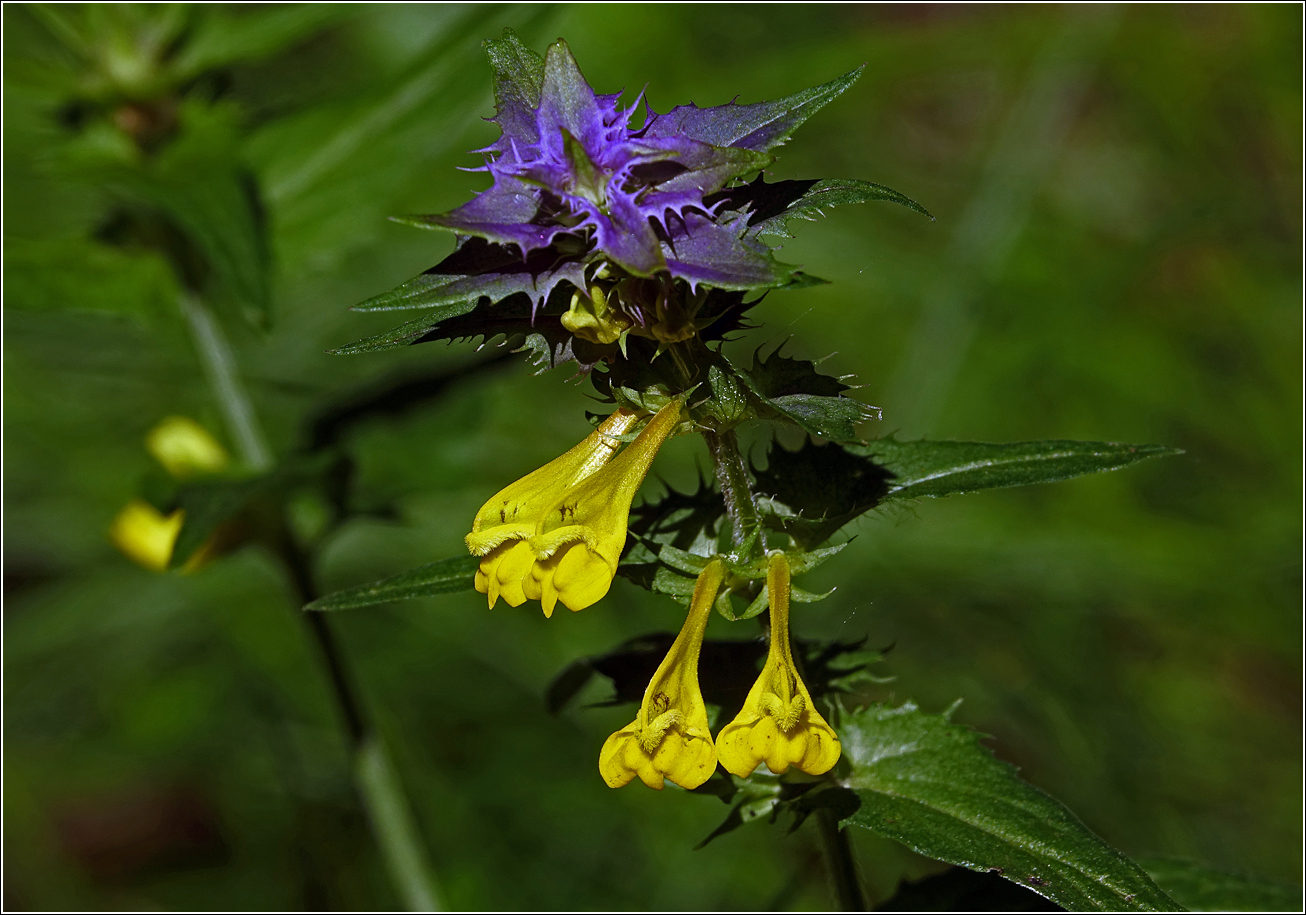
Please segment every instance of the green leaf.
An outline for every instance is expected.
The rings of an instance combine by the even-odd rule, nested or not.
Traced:
[[[987,489],[1057,481],[1089,473],[1118,469],[1148,457],[1178,454],[1180,450],[1161,445],[1136,445],[1095,442],[1053,441],[1004,444],[924,441],[900,442],[887,437],[864,445],[818,445],[809,441],[793,452],[774,441],[768,451],[766,469],[753,469],[766,525],[794,536],[805,548],[819,545],[859,515],[892,501],[960,494]]]
[[[899,842],[921,854],[978,871],[994,871],[1070,909],[1109,911],[1181,911],[1180,907],[1156,885],[1143,869],[1100,839],[1058,801],[1018,778],[1014,767],[998,760],[979,742],[982,735],[948,721],[947,715],[929,715],[910,702],[898,708],[878,706],[844,714],[840,734],[851,775],[843,782],[857,794],[861,806],[843,822],[862,827]]]
[[[767,190],[781,192],[791,185],[809,185],[804,192],[781,212],[761,219],[749,226],[749,234],[754,236],[766,234],[787,238],[795,237],[789,232],[788,222],[792,219],[815,221],[827,208],[839,205],[877,201],[894,202],[934,219],[922,205],[900,193],[879,184],[855,179],[825,179],[812,182],[787,181],[765,186]]]
[[[926,441],[898,442],[890,437],[862,446],[848,446],[849,453],[868,457],[894,475],[886,499],[935,498],[990,489],[1059,481],[1086,474],[1114,470],[1147,458],[1180,454],[1182,450],[1159,444],[1137,445],[1116,443],[1055,440],[1003,444],[949,441]]]
[[[272,490],[275,485],[274,474],[240,480],[220,480],[184,486],[178,493],[177,505],[184,510],[184,521],[174,546],[170,562],[172,568],[179,567],[214,534],[219,526],[241,514],[255,498]]]
[[[338,591],[307,604],[304,610],[327,611],[353,609],[408,599],[474,589],[474,575],[480,560],[473,556],[460,556],[424,565],[373,583]]]
[[[1160,887],[1179,903],[1193,911],[1302,911],[1303,887],[1202,865],[1194,862],[1170,859],[1143,859],[1138,862]]]
[[[730,363],[737,374],[754,396],[754,413],[758,418],[785,421],[798,426],[807,432],[839,441],[857,440],[857,424],[879,415],[877,410],[843,395],[851,387],[838,379],[819,373],[814,362],[781,356],[778,347],[767,358],[755,352],[752,366],[747,368]]]
[[[555,247],[533,250],[525,259],[517,252],[503,245],[491,244],[480,238],[469,238],[460,242],[455,251],[435,266],[392,290],[353,306],[352,310],[362,312],[390,311],[437,307],[464,301],[475,303],[487,298],[492,304],[517,293],[527,294],[537,301],[545,298],[565,279],[574,287],[584,286],[583,265],[576,263],[558,266],[563,254]],[[392,218],[393,221],[411,223],[417,218]]]
[[[723,822],[694,847],[695,851],[702,849],[715,839],[772,813],[777,803],[778,789],[772,788],[768,795],[747,797],[735,804]]]
[[[832,444],[822,445],[807,441],[797,451],[790,451],[774,440],[768,450],[766,469],[753,469],[766,525],[784,531],[805,547],[814,547],[826,541],[851,520],[879,505],[888,494],[892,480],[890,471],[871,460],[854,454],[844,447]]]
[[[477,307],[475,301],[464,300],[448,304],[436,309],[421,317],[406,322],[388,331],[361,339],[353,343],[327,351],[333,355],[350,355],[391,349],[414,344],[419,341],[444,321],[470,313]]]

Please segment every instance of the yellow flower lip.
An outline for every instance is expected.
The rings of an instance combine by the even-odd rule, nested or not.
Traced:
[[[478,513],[465,540],[471,554],[483,557],[476,578],[476,588],[486,594],[491,608],[501,595],[514,607],[527,600],[540,600],[544,615],[550,616],[559,601],[574,611],[588,607],[607,594],[625,545],[630,505],[660,447],[680,421],[681,400],[667,403],[618,456],[619,436],[637,420],[637,414],[620,408],[590,436],[576,447],[496,494]]]
[[[699,687],[698,666],[703,637],[715,600],[727,572],[724,564],[718,560],[709,563],[698,577],[686,621],[668,653],[649,682],[635,721],[607,738],[600,752],[599,771],[609,787],[622,787],[637,777],[648,786],[661,791],[667,779],[689,790],[703,784],[715,771],[717,756],[710,731],[706,706]]]
[[[771,612],[771,640],[766,663],[737,717],[722,729],[717,738],[717,757],[726,770],[740,777],[746,777],[763,762],[774,775],[782,774],[792,766],[810,775],[819,775],[832,768],[841,756],[841,745],[836,733],[818,712],[792,658],[789,635],[790,570],[787,556],[778,552],[770,556],[768,570],[768,589]]]

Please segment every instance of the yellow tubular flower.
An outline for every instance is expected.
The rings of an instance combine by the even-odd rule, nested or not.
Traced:
[[[147,569],[160,572],[167,571],[175,543],[184,520],[184,514],[180,509],[165,516],[144,500],[134,499],[125,506],[113,520],[109,533],[112,543],[128,558]]]
[[[229,461],[227,453],[208,431],[196,421],[186,417],[174,416],[164,419],[147,434],[146,446],[151,455],[175,478],[183,479],[198,475],[220,472],[225,469]]]
[[[609,589],[625,544],[630,505],[661,445],[680,421],[681,401],[673,400],[660,409],[636,438],[618,457],[568,490],[547,509],[529,542],[538,559],[522,585],[526,598],[541,600],[545,616],[550,616],[558,600],[575,612],[589,606],[603,597]]]
[[[768,571],[768,588],[771,618],[771,638],[768,656],[764,669],[752,688],[739,715],[718,734],[717,756],[723,766],[734,775],[746,777],[763,761],[774,774],[783,774],[791,765],[808,774],[817,775],[830,770],[841,756],[841,746],[837,734],[819,714],[807,689],[799,677],[792,658],[788,622],[790,591],[790,572],[787,558],[781,552],[771,555]]]
[[[511,606],[520,606],[527,598],[521,587],[537,557],[525,542],[535,534],[540,521],[553,504],[569,489],[606,465],[621,445],[617,438],[636,421],[636,414],[620,408],[582,442],[559,457],[502,490],[483,506],[473,521],[472,531],[465,539],[471,554],[482,557],[475,581],[476,590],[486,594],[491,609],[501,595]]]
[[[111,542],[128,558],[151,571],[163,572],[168,569],[175,544],[184,522],[184,511],[178,509],[165,516],[149,503],[135,498],[121,510],[111,523],[109,534]],[[227,452],[203,426],[188,417],[172,416],[161,420],[145,437],[146,448],[172,477],[182,479],[220,472],[230,463]],[[184,564],[182,572],[195,571],[215,556],[215,537],[211,537]]]
[[[698,664],[704,632],[726,569],[720,561],[713,561],[699,574],[686,623],[646,689],[638,715],[632,723],[609,737],[600,751],[599,769],[609,787],[622,787],[637,776],[648,786],[661,791],[666,778],[688,790],[703,784],[714,772],[717,758],[709,728],[707,711],[698,682]]]

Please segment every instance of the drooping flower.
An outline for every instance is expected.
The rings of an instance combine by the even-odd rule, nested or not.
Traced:
[[[725,768],[734,775],[746,778],[762,762],[774,773],[782,775],[791,765],[811,775],[823,774],[835,765],[841,755],[841,745],[836,733],[818,712],[794,664],[789,637],[790,570],[788,560],[782,552],[771,555],[768,571],[768,586],[771,620],[771,636],[767,661],[737,717],[720,732],[717,739],[717,757]]]
[[[552,461],[503,489],[484,504],[473,520],[472,530],[465,539],[471,554],[483,557],[475,577],[476,590],[488,595],[488,604],[492,609],[500,595],[512,606],[520,606],[526,599],[521,582],[529,576],[535,555],[528,542],[546,511],[574,485],[602,468],[617,452],[620,446],[619,437],[637,420],[637,414],[619,408],[579,444]]]
[[[720,560],[710,562],[698,576],[686,620],[676,640],[648,684],[636,719],[606,740],[600,752],[599,769],[609,787],[622,787],[637,777],[651,788],[662,790],[666,778],[688,790],[703,784],[715,770],[717,758],[710,731],[706,706],[699,687],[698,664],[705,630],[726,570]]]
[[[491,608],[500,595],[513,606],[538,598],[546,616],[551,616],[558,600],[575,612],[596,602],[608,592],[624,545],[630,505],[662,443],[679,422],[681,404],[677,399],[664,406],[615,460],[620,435],[636,420],[635,414],[619,409],[580,445],[501,491],[481,508],[465,541],[471,553],[483,557],[476,576],[476,589],[487,595]]]
[[[558,599],[574,611],[590,605],[607,593],[626,542],[626,532],[631,504],[656,454],[680,420],[681,402],[675,399],[660,409],[633,442],[613,461],[573,487],[547,510],[529,544],[539,558],[523,587],[528,598],[541,600],[546,616],[550,615]]]

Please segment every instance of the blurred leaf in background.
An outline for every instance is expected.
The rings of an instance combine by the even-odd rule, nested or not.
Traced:
[[[482,40],[511,25],[533,48],[563,34],[599,92],[647,88],[653,107],[772,99],[867,63],[861,81],[807,124],[769,181],[836,174],[895,187],[930,208],[936,223],[894,207],[838,207],[782,254],[832,285],[772,293],[758,309],[772,325],[752,346],[797,334],[794,355],[861,378],[885,418],[862,429],[903,439],[1159,441],[1187,453],[1118,474],[890,509],[859,523],[857,541],[814,575],[838,594],[795,612],[794,634],[895,644],[871,697],[940,711],[966,696],[952,720],[995,735],[998,753],[1127,854],[1180,858],[1299,883],[1301,800],[1301,19],[1293,8],[1268,6],[1070,8],[729,5],[116,7],[4,6],[5,554],[5,906],[12,908],[366,908],[398,905],[361,816],[333,710],[282,577],[261,552],[241,551],[193,575],[154,575],[131,565],[109,545],[108,525],[153,470],[142,439],[166,415],[225,428],[177,302],[188,289],[212,301],[277,456],[314,439],[312,422],[386,384],[431,392],[392,412],[336,429],[355,464],[355,499],[376,509],[329,535],[319,576],[330,591],[453,555],[484,497],[582,438],[584,393],[512,362],[458,382],[449,372],[485,357],[439,345],[342,358],[324,352],[394,323],[344,309],[427,268],[452,242],[387,222],[389,214],[451,210],[485,179],[456,171],[495,135]],[[675,604],[619,582],[600,605],[547,621],[457,593],[338,617],[365,691],[391,744],[451,908],[817,908],[830,905],[809,835],[750,827],[691,850],[724,813],[703,798],[608,791],[593,768],[602,737],[626,721],[626,709],[545,710],[546,686],[571,660],[674,625]],[[877,837],[857,835],[864,879],[877,901],[938,868]],[[188,276],[189,254],[140,233],[143,224],[176,226],[212,271]],[[668,483],[694,491],[694,449],[674,441],[664,450]],[[155,176],[147,221],[121,164]],[[308,534],[327,509],[303,494],[293,511]]]

